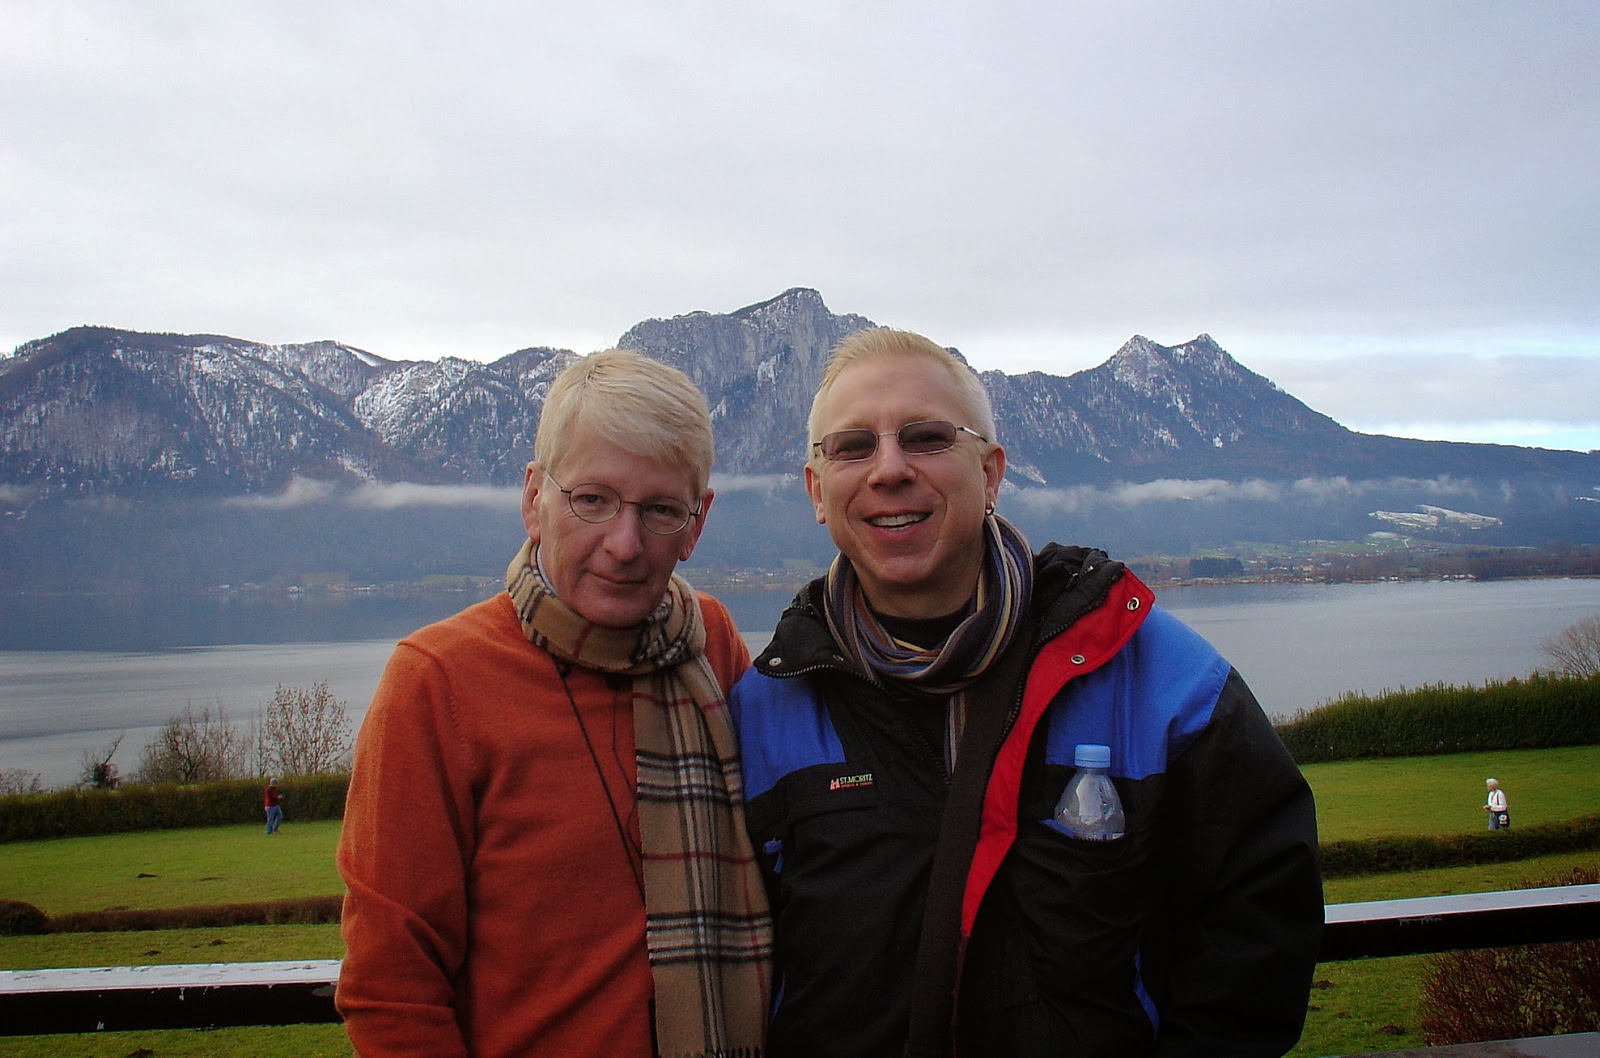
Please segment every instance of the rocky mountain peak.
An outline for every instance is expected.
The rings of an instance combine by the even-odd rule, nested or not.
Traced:
[[[1120,384],[1148,396],[1163,388],[1181,371],[1184,357],[1178,348],[1163,346],[1142,335],[1136,335],[1130,339],[1102,366]]]
[[[510,484],[518,479],[550,379],[576,357],[571,351],[530,346],[488,364],[456,359],[395,361],[334,341],[275,346],[214,335],[162,335],[83,326],[26,344],[0,363],[0,488],[54,492],[147,491],[166,488],[214,493],[260,492],[283,487],[293,476],[406,482]],[[1378,472],[1405,455],[1408,475],[1431,476],[1427,443],[1355,436],[1238,363],[1209,334],[1172,347],[1136,334],[1102,365],[1066,377],[986,371],[980,376],[994,403],[1013,484],[1023,487],[1174,477],[1242,478]],[[616,343],[680,368],[702,389],[713,414],[718,472],[737,475],[791,473],[804,461],[805,417],[830,350],[846,335],[874,324],[863,316],[832,314],[816,289],[798,287],[723,315],[703,311],[639,322]]]

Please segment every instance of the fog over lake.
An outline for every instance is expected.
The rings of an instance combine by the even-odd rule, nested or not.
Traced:
[[[396,598],[373,595],[286,598],[278,596],[7,598],[0,619],[0,767],[40,772],[47,786],[69,785],[80,773],[84,754],[123,736],[115,761],[125,773],[136,767],[143,744],[183,706],[222,706],[232,720],[250,721],[280,684],[304,687],[324,680],[359,720],[395,641],[415,627],[458,610],[474,597],[462,593]],[[1219,585],[1159,589],[1157,599],[1209,639],[1244,675],[1270,714],[1279,719],[1352,691],[1371,693],[1438,682],[1466,685],[1525,675],[1547,663],[1539,645],[1581,617],[1600,614],[1600,578],[1475,582],[1457,581],[1327,585]],[[792,591],[743,589],[715,593],[728,605],[754,652],[761,649]]]

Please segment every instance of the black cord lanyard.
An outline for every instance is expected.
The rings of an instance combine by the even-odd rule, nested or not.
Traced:
[[[610,811],[619,841],[622,846],[642,902],[645,896],[642,869],[642,849],[629,839],[628,833],[610,786],[605,777],[590,737],[567,681],[567,675],[571,668],[567,662],[552,658],[575,721],[582,736]],[[625,775],[625,769],[617,753],[615,735],[612,741],[613,755]]]

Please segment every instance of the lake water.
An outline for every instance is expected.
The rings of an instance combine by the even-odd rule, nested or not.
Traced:
[[[115,760],[125,773],[136,766],[142,746],[183,706],[221,706],[233,720],[249,721],[281,684],[304,687],[324,680],[359,720],[396,638],[471,602],[460,594],[425,597],[274,598],[237,596],[165,598],[7,598],[0,604],[0,767],[40,772],[47,787],[71,784],[81,771],[84,755],[124,736]],[[1338,585],[1226,585],[1165,589],[1157,599],[1207,637],[1244,675],[1269,713],[1281,718],[1352,691],[1371,693],[1438,682],[1466,685],[1525,675],[1546,663],[1539,645],[1583,616],[1600,614],[1600,578],[1490,582],[1418,582]],[[719,591],[755,652],[762,647],[791,591]]]

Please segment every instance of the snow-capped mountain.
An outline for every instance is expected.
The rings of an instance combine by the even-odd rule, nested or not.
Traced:
[[[159,335],[84,326],[26,344],[0,364],[0,484],[76,493],[182,489],[219,495],[279,489],[292,477],[504,485],[518,480],[548,382],[575,353],[530,347],[488,364],[450,358],[432,362],[396,361],[334,342],[278,346],[207,335]],[[1506,473],[1594,477],[1596,457],[1495,446],[1408,441],[1354,434],[1235,361],[1208,334],[1171,348],[1136,335],[1102,365],[1070,375],[984,373],[1012,466],[1011,481],[1021,487],[1185,477],[1346,475]],[[817,291],[801,288],[727,314],[700,312],[637,323],[617,343],[683,369],[706,392],[716,424],[719,472],[742,474],[794,471],[804,451],[804,417],[830,347],[869,319],[830,313]]]
[[[398,361],[334,342],[279,346],[208,335],[161,335],[82,326],[26,344],[0,362],[0,508],[21,511],[56,497],[224,498],[273,496],[297,481],[327,487],[395,483],[508,486],[518,483],[549,381],[576,353],[529,347],[489,364],[464,360]],[[1208,334],[1170,348],[1136,335],[1099,366],[1069,375],[982,373],[1008,454],[1008,495],[1023,498],[1018,517],[1088,518],[1079,489],[1103,489],[1100,514],[1123,536],[1119,495],[1187,505],[1160,515],[1192,539],[1349,538],[1396,524],[1521,539],[1587,539],[1600,479],[1600,455],[1355,434],[1237,362]],[[747,479],[795,474],[805,453],[805,414],[831,347],[870,320],[831,313],[816,290],[798,288],[727,314],[698,312],[637,323],[617,343],[683,369],[706,393],[716,432],[718,473]],[[727,499],[717,505],[723,532],[761,531],[763,516]],[[1408,509],[1458,511],[1461,518],[1401,517]],[[804,503],[796,485],[782,502]],[[1217,497],[1237,502],[1224,515]]]

